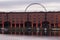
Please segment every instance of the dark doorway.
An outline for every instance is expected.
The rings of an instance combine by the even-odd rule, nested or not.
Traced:
[[[12,24],[8,21],[4,22],[4,28],[9,30],[3,32],[5,33],[3,34],[10,34],[9,29],[10,28],[10,24]]]

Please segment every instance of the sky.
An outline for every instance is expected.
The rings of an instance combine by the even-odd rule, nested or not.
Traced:
[[[37,3],[41,4],[45,7],[47,11],[60,11],[60,0],[0,0],[0,11],[9,12],[25,12],[26,7],[32,3]],[[35,12],[41,11],[45,11],[43,7],[39,5],[35,4],[37,5],[32,5],[26,10],[27,12],[30,11],[28,12],[33,11],[37,11]]]

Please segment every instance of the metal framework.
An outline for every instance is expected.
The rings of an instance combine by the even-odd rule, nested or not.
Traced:
[[[45,6],[40,3],[33,3],[29,4],[25,9],[25,13],[29,7],[33,5],[37,5],[36,4],[41,6],[43,9],[44,7],[45,13],[46,11],[45,16],[45,22],[47,19],[47,10]],[[29,16],[29,14],[26,15]],[[27,18],[28,20],[30,19],[28,18]]]

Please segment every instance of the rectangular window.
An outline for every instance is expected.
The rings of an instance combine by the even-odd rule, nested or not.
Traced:
[[[19,27],[19,24],[16,24],[16,27]]]
[[[33,27],[36,27],[36,23],[33,23]]]
[[[22,24],[21,22],[20,27],[23,27],[23,23]]]
[[[0,28],[2,28],[2,22],[0,25]]]

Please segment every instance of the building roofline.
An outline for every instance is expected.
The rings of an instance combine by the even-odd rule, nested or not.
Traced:
[[[46,12],[40,11],[42,12],[0,12],[0,14],[3,13],[3,14],[6,13],[60,13],[60,11],[50,11]]]

